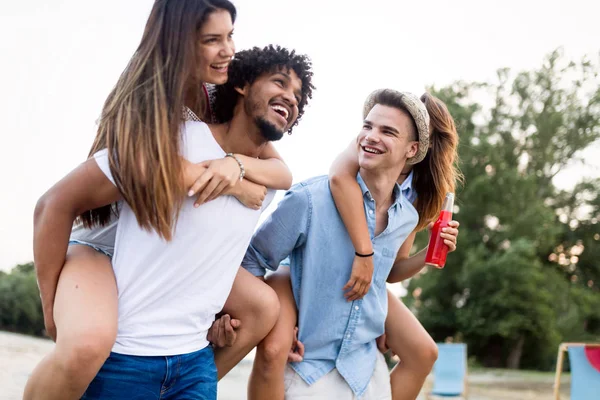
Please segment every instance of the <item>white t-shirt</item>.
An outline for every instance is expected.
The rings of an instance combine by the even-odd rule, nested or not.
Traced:
[[[144,356],[163,356],[189,353],[206,347],[208,343],[206,336],[215,316],[224,305],[262,210],[253,210],[244,206],[232,196],[222,196],[197,208],[193,207],[194,197],[185,199],[175,227],[173,238],[169,243],[163,240],[153,231],[148,232],[140,228],[130,207],[123,201],[120,214],[112,263],[118,287],[119,306],[118,332],[113,351],[117,353]],[[182,126],[183,144],[182,155],[193,163],[224,157],[225,153],[216,141],[206,123],[187,121]],[[107,150],[95,153],[94,157],[104,174],[114,183],[109,167]],[[263,205],[263,211],[273,199],[274,191],[269,191]]]

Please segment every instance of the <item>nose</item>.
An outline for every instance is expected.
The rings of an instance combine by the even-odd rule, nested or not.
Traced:
[[[235,46],[234,42],[230,39],[224,45],[221,51],[221,57],[227,58],[231,58],[234,56],[235,52]]]
[[[292,107],[296,107],[298,106],[298,102],[296,97],[292,88],[291,87],[284,91],[283,98],[286,103]]]
[[[365,140],[370,143],[377,143],[380,141],[379,137],[375,131],[376,130],[372,129],[365,135]]]

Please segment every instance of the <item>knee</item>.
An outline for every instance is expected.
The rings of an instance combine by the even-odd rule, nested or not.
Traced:
[[[265,285],[266,286],[261,295],[256,298],[256,302],[252,305],[249,318],[252,322],[252,332],[259,336],[259,339],[264,338],[271,330],[275,325],[278,319],[280,311],[280,304],[277,295],[273,289]]]
[[[425,373],[429,374],[431,371],[438,357],[438,348],[436,344],[432,338],[428,336],[428,340],[420,347],[419,351],[418,358],[423,369]]]
[[[267,375],[273,374],[279,371],[283,372],[286,364],[289,351],[291,347],[291,344],[289,340],[281,340],[281,338],[272,337],[268,337],[261,342],[257,348],[257,356],[256,358],[260,373]]]
[[[110,354],[115,338],[112,332],[97,332],[91,335],[81,335],[77,338],[70,338],[64,346],[57,346],[57,358],[59,363],[59,367],[65,375],[76,381],[82,379],[91,380],[97,373]]]

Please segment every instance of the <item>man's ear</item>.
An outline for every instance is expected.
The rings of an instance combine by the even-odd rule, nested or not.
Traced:
[[[247,95],[249,88],[249,84],[246,84],[242,87],[235,87],[235,91],[239,94],[245,97]]]
[[[417,154],[419,146],[419,142],[417,141],[413,141],[415,142],[411,142],[410,146],[407,151],[406,156],[407,159],[409,159],[413,157]]]

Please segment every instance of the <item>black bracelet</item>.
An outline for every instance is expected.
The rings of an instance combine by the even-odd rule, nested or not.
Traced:
[[[373,252],[369,254],[362,254],[355,251],[355,255],[359,257],[364,257],[362,258],[370,257],[374,255],[374,252]]]

